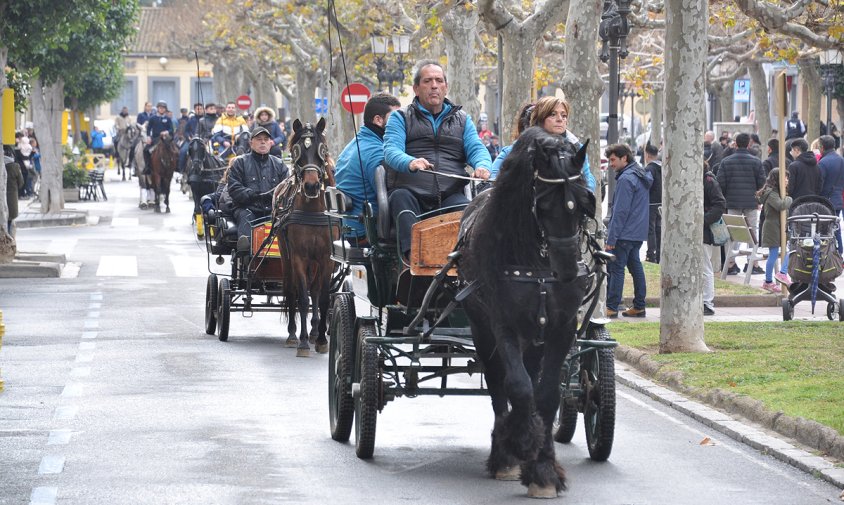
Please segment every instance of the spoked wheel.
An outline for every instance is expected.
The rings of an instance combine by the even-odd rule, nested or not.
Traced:
[[[588,449],[591,459],[598,461],[604,461],[608,459],[611,453],[614,436],[616,398],[615,391],[614,359],[612,349],[600,348],[581,356],[581,386],[585,395],[584,414],[584,422]],[[588,334],[592,340],[609,340],[608,331],[602,327],[590,329]]]
[[[329,331],[329,374],[328,381],[329,405],[331,436],[336,441],[345,442],[349,440],[354,419],[355,405],[351,390],[355,343],[354,336],[355,312],[353,294],[341,294],[335,297]]]
[[[827,305],[827,311],[826,309],[827,316],[830,321],[834,321],[838,319],[838,304],[834,302],[829,302]]]
[[[220,279],[219,285],[217,310],[218,330],[218,337],[220,341],[224,342],[228,340],[231,303],[231,289],[230,280],[224,277]]]
[[[566,444],[572,441],[577,426],[578,410],[576,404],[570,400],[579,400],[579,398],[571,398],[567,401],[563,392],[561,399],[557,419],[555,419],[553,427],[554,433],[554,441]],[[571,367],[577,367],[577,361],[568,357],[568,365],[563,367],[563,373],[567,376],[561,377],[563,391],[569,389],[571,385],[571,375],[578,372]]]
[[[785,298],[781,301],[783,312],[783,321],[789,321],[793,319],[794,311],[794,306],[789,298]]]
[[[358,348],[355,377],[358,381],[359,388],[354,399],[355,412],[354,417],[356,440],[356,455],[362,459],[368,459],[373,456],[376,430],[377,415],[380,403],[381,385],[378,363],[378,350],[375,344],[365,342],[366,338],[375,336],[374,327],[370,324],[360,324],[358,331],[357,340]]]
[[[207,280],[205,306],[205,330],[206,334],[211,335],[215,334],[217,323],[217,316],[218,280],[216,274],[210,274]]]

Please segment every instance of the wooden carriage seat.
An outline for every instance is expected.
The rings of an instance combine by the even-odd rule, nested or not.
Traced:
[[[416,223],[411,227],[410,271],[413,276],[433,276],[443,268],[448,262],[447,257],[454,249],[457,242],[460,220],[463,214],[462,210],[427,218]],[[457,276],[456,269],[452,268],[448,273],[449,276]]]

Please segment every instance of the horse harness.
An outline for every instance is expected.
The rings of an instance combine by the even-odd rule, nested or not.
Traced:
[[[317,149],[317,154],[320,160],[321,164],[308,163],[304,165],[299,165],[299,161],[302,156],[304,151],[310,148],[313,142],[317,142],[315,133],[311,127],[310,123],[306,123],[305,127],[296,143],[291,148],[291,152],[292,162],[298,183],[296,193],[301,192],[307,200],[318,198],[320,195],[310,196],[302,190],[304,185],[304,174],[309,171],[313,171],[317,173],[323,190],[326,172],[324,167],[328,158],[328,150],[327,146],[324,142],[320,142]],[[305,146],[303,151],[302,145]]]

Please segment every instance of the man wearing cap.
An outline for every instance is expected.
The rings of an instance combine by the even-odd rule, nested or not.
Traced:
[[[172,119],[167,114],[167,103],[160,100],[157,104],[157,114],[150,117],[147,123],[146,129],[147,139],[146,141],[148,145],[144,151],[145,170],[148,174],[151,170],[151,151],[154,149],[161,137],[166,131],[171,137],[174,133],[174,128]]]
[[[249,252],[251,232],[251,221],[258,218],[270,216],[272,211],[272,193],[274,188],[288,176],[288,170],[281,158],[268,154],[273,142],[266,128],[258,126],[253,129],[250,136],[251,152],[236,157],[229,170],[228,181],[228,191],[232,201],[233,211],[238,231],[237,251],[242,252]]]

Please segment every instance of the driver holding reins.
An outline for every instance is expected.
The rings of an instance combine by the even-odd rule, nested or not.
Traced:
[[[236,113],[236,104],[233,102],[228,102],[225,107],[225,112],[217,121],[212,131],[212,143],[218,144],[222,147],[219,152],[220,155],[232,146],[236,138],[240,133],[248,131],[248,127],[246,121]]]
[[[490,177],[491,159],[489,152],[480,140],[476,128],[469,115],[446,98],[448,87],[446,75],[441,65],[435,61],[425,60],[418,64],[413,83],[413,89],[416,96],[410,105],[391,114],[386,126],[384,138],[384,152],[390,213],[398,227],[401,251],[407,258],[410,248],[412,224],[418,220],[417,215],[440,208],[469,203],[463,190],[468,181],[444,176],[418,173],[419,170],[466,177],[466,165],[474,167],[473,177],[486,180]]]
[[[237,251],[241,253],[250,251],[251,221],[258,218],[271,216],[272,210],[273,189],[288,176],[288,170],[281,158],[268,154],[273,143],[269,133],[265,128],[259,126],[252,130],[250,144],[251,152],[237,156],[232,162],[228,177],[228,191],[232,201],[233,212],[238,231]]]

